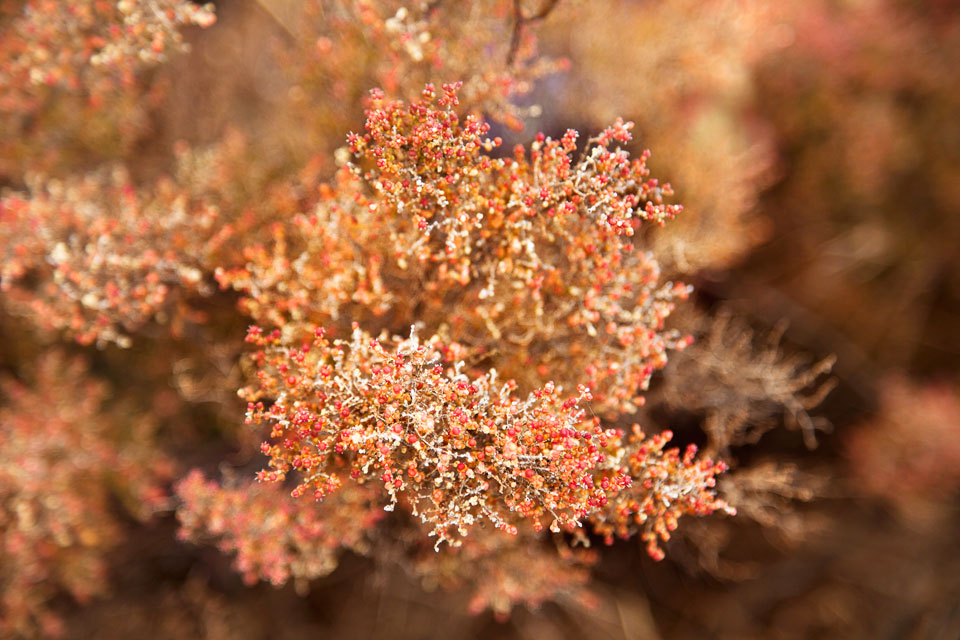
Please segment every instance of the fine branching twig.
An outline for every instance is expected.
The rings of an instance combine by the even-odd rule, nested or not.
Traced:
[[[522,0],[514,0],[513,5],[513,29],[507,59],[508,66],[513,67],[519,49],[522,33],[524,26],[544,19],[553,11],[559,2],[559,0],[546,0],[539,10],[533,14],[529,15],[524,15],[522,4]]]

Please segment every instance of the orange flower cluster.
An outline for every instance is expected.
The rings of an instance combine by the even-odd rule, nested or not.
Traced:
[[[29,194],[11,194],[0,199],[0,255],[4,256],[0,270],[0,285],[11,303],[45,326],[67,332],[83,344],[115,343],[127,347],[131,341],[124,331],[132,331],[153,319],[169,322],[177,328],[189,314],[182,301],[187,293],[206,293],[211,286],[204,279],[203,264],[231,234],[230,225],[221,226],[218,208],[190,200],[169,181],[159,183],[154,193],[140,194],[132,187],[127,174],[120,169],[95,173],[76,179],[33,185]]]
[[[726,467],[708,460],[694,461],[694,448],[681,457],[676,450],[662,451],[670,433],[644,443],[639,431],[626,443],[618,430],[602,428],[598,418],[587,418],[582,404],[592,397],[583,385],[576,396],[563,398],[552,382],[521,400],[514,392],[516,385],[511,379],[498,386],[495,370],[475,379],[463,373],[462,347],[432,339],[422,344],[414,333],[389,351],[355,326],[351,342],[329,341],[320,328],[311,344],[278,329],[267,335],[253,326],[246,339],[260,348],[252,356],[258,366],[257,385],[240,392],[249,401],[248,422],[271,424],[271,441],[263,443],[263,452],[271,458],[271,470],[260,472],[260,480],[279,482],[296,470],[302,479],[291,494],[296,498],[310,492],[318,501],[336,491],[346,475],[360,483],[380,481],[389,500],[388,510],[400,502],[431,529],[430,536],[456,544],[483,520],[516,535],[520,521],[531,520],[533,530],[574,531],[595,514],[602,533],[609,522],[624,537],[640,524],[653,557],[661,557],[653,532],[665,540],[683,513],[702,515],[727,506],[710,493],[714,476]]]
[[[101,157],[117,157],[111,153],[129,145],[146,124],[150,90],[137,76],[141,71],[165,61],[173,53],[187,49],[182,30],[189,26],[209,27],[215,20],[211,5],[203,6],[181,0],[122,0],[116,3],[99,0],[31,0],[0,4],[0,137],[0,178],[6,173],[19,180],[25,168],[60,166],[67,151],[79,151]]]
[[[623,466],[633,481],[628,489],[617,494],[604,510],[591,516],[594,531],[604,536],[606,544],[612,544],[614,535],[627,538],[638,529],[643,531],[641,538],[645,541],[648,554],[658,560],[665,558],[658,541],[668,541],[682,515],[707,515],[719,510],[732,515],[737,512],[711,492],[716,485],[715,476],[727,470],[727,464],[704,458],[696,459],[697,447],[690,444],[681,456],[678,448],[664,450],[665,445],[674,437],[670,430],[646,439],[638,425],[634,425],[630,436],[626,439],[628,454]]]
[[[457,115],[459,85],[446,85],[439,95],[429,84],[420,99],[408,105],[374,92],[364,134],[348,137],[358,164],[344,167],[312,215],[299,217],[286,228],[276,228],[274,247],[253,246],[244,269],[220,272],[219,281],[246,293],[245,309],[259,322],[278,326],[306,320],[320,323],[346,316],[392,330],[417,323],[462,343],[479,357],[489,357],[502,374],[516,379],[525,392],[540,386],[551,372],[565,389],[587,383],[599,407],[609,412],[634,410],[638,391],[645,389],[653,372],[665,365],[667,350],[685,347],[689,339],[663,327],[676,299],[689,295],[686,285],[659,281],[659,268],[652,256],[634,248],[634,237],[644,221],[662,224],[681,209],[662,201],[672,190],[649,176],[646,152],[634,160],[618,145],[630,142],[630,125],[619,121],[587,142],[586,149],[577,155],[577,133],[569,130],[560,141],[538,135],[529,152],[518,146],[512,159],[487,156],[500,142],[486,137],[490,127],[477,117]]]
[[[0,79],[7,87],[24,88],[32,85],[57,86],[71,91],[101,81],[130,84],[134,81],[133,74],[139,67],[161,63],[169,50],[181,50],[185,47],[181,30],[184,25],[210,26],[215,20],[211,6],[204,7],[180,0],[122,0],[115,2],[84,0],[68,3],[51,0],[28,0],[22,8],[22,13],[8,24],[0,55]]]

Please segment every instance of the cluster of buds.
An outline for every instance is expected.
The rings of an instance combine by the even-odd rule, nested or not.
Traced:
[[[129,332],[154,319],[170,323],[175,331],[190,314],[183,301],[188,294],[209,292],[202,267],[232,233],[229,225],[220,226],[219,208],[192,200],[170,181],[160,181],[152,191],[137,193],[125,172],[118,169],[62,181],[51,180],[31,187],[29,194],[8,194],[0,200],[0,253],[3,263],[0,272],[0,286],[9,301],[44,326],[67,332],[82,343],[130,345]]]
[[[416,294],[400,295],[385,284],[384,275],[389,276],[393,263],[378,252],[387,239],[379,233],[383,230],[372,213],[376,208],[375,201],[363,193],[362,186],[349,171],[339,171],[333,184],[322,184],[318,190],[318,204],[314,214],[292,216],[285,221],[277,221],[264,230],[271,244],[257,243],[243,248],[243,267],[217,269],[216,278],[223,289],[232,288],[244,292],[240,309],[259,324],[281,328],[292,323],[339,321],[348,317],[369,326],[389,311],[408,326],[413,323],[414,315],[410,301]]]
[[[666,539],[682,513],[705,514],[727,506],[710,494],[714,477],[724,466],[662,448],[671,435],[665,434],[647,444],[635,437],[626,442],[619,431],[602,427],[598,418],[588,418],[582,405],[592,397],[583,385],[576,395],[564,398],[552,382],[520,399],[512,379],[498,385],[495,370],[476,378],[463,373],[464,347],[434,338],[422,343],[414,334],[388,349],[355,326],[350,341],[329,340],[320,328],[311,342],[291,327],[266,334],[253,326],[246,339],[259,349],[251,356],[258,367],[257,384],[240,392],[249,401],[247,422],[270,424],[270,439],[261,446],[271,465],[258,476],[263,481],[282,482],[295,470],[300,478],[292,497],[309,495],[320,501],[339,489],[344,478],[381,485],[391,511],[399,502],[429,527],[431,535],[456,545],[483,521],[515,536],[526,521],[531,531],[575,531],[591,518],[603,526],[615,520],[620,534],[637,525]],[[652,556],[658,556],[656,542],[646,533]]]
[[[375,90],[364,133],[347,138],[357,164],[345,167],[311,216],[300,217],[279,233],[273,248],[252,247],[246,268],[220,274],[221,285],[236,287],[247,295],[246,307],[258,322],[282,327],[289,321],[327,322],[343,315],[361,318],[389,315],[387,328],[417,323],[484,354],[496,353],[496,368],[529,391],[543,384],[548,372],[558,371],[557,384],[571,389],[583,381],[603,411],[633,410],[654,371],[665,366],[667,350],[687,346],[688,338],[663,326],[676,301],[691,292],[687,285],[660,281],[660,269],[651,255],[633,247],[642,223],[663,224],[681,209],[662,201],[672,190],[649,176],[647,151],[634,160],[618,145],[630,142],[630,124],[620,121],[587,142],[586,150],[577,155],[577,132],[569,131],[558,141],[539,135],[528,152],[519,146],[511,159],[488,156],[500,140],[486,138],[490,126],[475,116],[458,116],[458,84],[436,91],[430,84],[412,104],[387,100]]]
[[[173,471],[151,446],[151,424],[122,413],[115,415],[102,408],[108,389],[91,377],[83,363],[52,352],[38,361],[32,388],[11,380],[2,380],[4,406],[0,407],[0,635],[26,637],[38,628],[48,635],[61,630],[59,620],[48,610],[48,601],[62,590],[82,602],[106,590],[106,557],[117,541],[121,525],[114,512],[114,495],[119,495],[137,517],[146,518],[163,503],[164,495],[158,484]]]
[[[369,487],[353,484],[315,508],[305,509],[274,484],[246,483],[225,487],[213,481],[207,481],[199,471],[193,471],[177,484],[176,493],[182,503],[177,513],[181,524],[180,537],[185,540],[218,540],[218,547],[226,553],[236,554],[235,566],[249,585],[261,579],[278,586],[293,579],[300,589],[310,580],[329,574],[336,568],[341,550],[348,549],[362,554],[369,551],[369,531],[385,514],[377,499],[378,493]]]
[[[635,424],[625,444],[630,453],[623,466],[633,481],[628,489],[619,493],[600,511],[591,515],[591,523],[595,532],[604,536],[606,544],[612,544],[615,536],[627,538],[639,529],[649,555],[659,561],[665,555],[659,545],[659,541],[668,541],[683,515],[703,516],[719,511],[732,515],[737,511],[715,496],[716,476],[727,469],[726,464],[705,458],[696,459],[697,447],[690,444],[682,454],[678,448],[663,449],[674,435],[669,431],[647,438]]]
[[[584,387],[579,397],[561,398],[552,383],[521,401],[514,393],[511,380],[497,386],[495,371],[476,379],[461,372],[460,347],[431,340],[422,345],[415,334],[389,350],[356,327],[349,343],[329,340],[320,329],[312,343],[292,349],[278,331],[265,335],[254,326],[247,338],[262,349],[252,356],[259,367],[257,386],[242,393],[249,401],[248,422],[270,422],[272,443],[264,443],[263,450],[271,459],[272,470],[261,472],[260,479],[282,481],[291,470],[299,471],[303,480],[293,491],[294,497],[309,493],[319,500],[340,487],[339,461],[347,461],[350,476],[359,481],[380,480],[392,506],[401,500],[432,529],[439,542],[465,536],[472,525],[483,519],[508,532],[516,532],[516,518],[531,519],[537,529],[545,518],[556,532],[561,525],[576,524],[611,492],[630,484],[619,470],[615,432],[603,431],[597,421],[586,419],[580,403],[590,395]],[[262,397],[273,397],[273,402],[264,406]]]
[[[166,60],[171,54],[187,49],[182,30],[193,25],[205,28],[214,22],[213,8],[179,0],[28,0],[0,3],[0,149],[0,177],[20,184],[30,171],[59,171],[125,156],[148,128],[151,108],[155,107],[163,92],[159,84],[146,80],[144,71]]]
[[[129,84],[134,81],[133,75],[139,68],[163,62],[168,51],[184,50],[185,46],[181,29],[188,25],[207,27],[215,21],[212,5],[202,7],[194,3],[180,0],[122,0],[115,2],[88,0],[65,2],[58,0],[29,0],[23,7],[21,15],[13,19],[6,27],[0,51],[0,82],[9,87],[47,86],[73,90],[103,82]]]

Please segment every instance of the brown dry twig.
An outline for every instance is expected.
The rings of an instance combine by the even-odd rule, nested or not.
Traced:
[[[521,0],[514,0],[513,5],[513,14],[514,24],[511,36],[510,46],[507,58],[507,66],[513,67],[520,43],[522,32],[524,26],[544,19],[554,10],[559,3],[559,0],[546,0],[539,10],[530,15],[524,15]]]

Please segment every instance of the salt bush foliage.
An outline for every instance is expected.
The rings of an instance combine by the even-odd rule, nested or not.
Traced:
[[[194,206],[170,183],[161,185],[157,192],[143,197],[135,191],[125,172],[119,169],[91,174],[75,180],[63,181],[51,180],[33,187],[27,194],[9,194],[0,201],[4,260],[0,282],[15,306],[47,326],[67,332],[82,344],[130,344],[129,333],[162,313],[166,322],[183,322],[182,297],[189,292],[201,293],[210,288],[201,269],[205,258],[228,236],[218,224],[218,212],[214,207]],[[33,286],[19,286],[27,278]]]
[[[275,231],[274,247],[251,246],[246,268],[218,274],[221,283],[248,293],[244,307],[259,322],[281,327],[289,321],[337,319],[347,314],[393,331],[415,324],[445,334],[479,355],[493,354],[499,371],[529,390],[552,375],[572,374],[556,381],[569,390],[581,382],[589,384],[600,408],[630,411],[636,394],[646,387],[653,372],[665,365],[667,350],[685,346],[687,337],[663,327],[676,301],[690,293],[686,285],[660,281],[659,266],[650,254],[635,248],[631,240],[644,222],[663,224],[679,212],[680,206],[663,203],[672,190],[649,176],[646,152],[634,160],[618,145],[630,142],[630,125],[619,121],[588,142],[585,152],[576,154],[577,133],[571,130],[559,141],[539,135],[528,152],[519,146],[510,160],[486,155],[500,142],[487,138],[488,124],[472,116],[458,117],[458,85],[448,85],[440,95],[432,85],[412,104],[385,100],[378,91],[367,114],[366,134],[347,138],[358,163],[343,168],[314,213]],[[376,318],[388,315],[389,326]]]
[[[90,158],[117,159],[127,153],[148,127],[148,107],[156,104],[160,88],[144,78],[149,69],[188,49],[182,31],[190,26],[207,27],[215,22],[213,8],[179,0],[123,0],[118,2],[41,0],[12,0],[0,4],[0,85],[5,89],[0,100],[0,178],[20,181],[31,171],[70,170],[73,164]]]
[[[668,274],[724,264],[751,242],[739,224],[761,161],[744,156],[729,175],[705,179],[728,147],[711,144],[711,159],[691,163],[695,197],[731,225],[729,237],[698,253],[693,245],[717,227],[699,212],[697,234],[661,235],[682,212],[670,185],[651,176],[649,151],[634,150],[633,124],[611,114],[595,133],[517,134],[542,108],[518,103],[536,81],[566,68],[566,61],[537,54],[536,31],[556,15],[557,0],[430,2],[312,0],[294,5],[262,0],[281,38],[263,56],[273,73],[262,97],[270,116],[243,115],[198,143],[167,140],[167,90],[177,82],[160,67],[189,50],[190,29],[214,24],[212,8],[173,0],[0,2],[0,310],[33,329],[30,346],[44,352],[33,367],[9,366],[26,381],[4,381],[0,421],[0,633],[52,635],[62,630],[49,602],[64,592],[82,602],[106,590],[107,557],[123,537],[125,509],[144,522],[157,510],[176,511],[182,541],[213,543],[230,556],[246,583],[295,584],[298,591],[334,570],[345,552],[368,556],[376,566],[396,565],[432,587],[467,591],[469,611],[507,615],[515,605],[536,606],[548,600],[588,602],[594,543],[637,537],[651,558],[661,560],[684,517],[735,513],[716,487],[732,448],[755,440],[771,414],[783,409],[812,437],[811,410],[826,390],[812,383],[830,364],[805,365],[772,346],[762,349],[730,321],[679,324],[673,314],[693,290]],[[195,459],[183,443],[200,441],[208,403],[239,426],[245,401],[247,437],[262,440],[260,472],[242,450],[231,460],[248,469],[216,478],[170,460]],[[707,457],[668,430],[648,434],[636,423],[654,377],[686,349],[662,398],[711,416]],[[741,499],[750,517],[770,520],[764,498],[808,498],[785,490],[791,474],[773,466],[767,475],[742,472]],[[680,130],[671,98],[645,88],[656,108],[651,123]],[[60,339],[98,350],[93,370],[49,347]],[[686,68],[676,79],[655,73],[651,82],[683,95],[695,70]],[[164,419],[189,422],[185,441],[155,428]],[[733,69],[745,64],[739,44],[724,53]],[[734,18],[726,2],[710,6],[732,25]],[[681,24],[694,5],[685,2],[675,17]],[[691,332],[709,333],[693,348]],[[91,371],[112,374],[109,387]],[[676,157],[693,156],[689,140]]]
[[[642,434],[625,443],[617,430],[602,429],[598,418],[588,419],[579,404],[590,399],[589,389],[581,385],[578,395],[563,398],[551,382],[520,400],[510,380],[498,385],[494,372],[476,379],[461,373],[462,362],[451,362],[457,351],[435,341],[422,346],[414,335],[389,351],[356,327],[349,344],[328,341],[320,329],[312,344],[291,349],[279,330],[264,336],[254,327],[248,339],[263,348],[252,356],[259,367],[257,386],[242,392],[249,401],[248,422],[269,422],[272,442],[264,442],[263,452],[271,457],[271,470],[261,472],[260,479],[278,483],[295,469],[302,479],[292,493],[322,499],[339,488],[346,477],[362,482],[379,479],[392,507],[400,502],[430,527],[439,541],[459,542],[473,525],[486,522],[515,535],[520,520],[530,520],[534,530],[573,531],[589,518],[624,538],[637,528],[644,530],[652,555],[661,556],[655,536],[666,539],[683,513],[703,514],[728,507],[710,495],[714,475],[724,469],[722,463],[693,459],[694,448],[681,458],[676,451],[662,451],[669,434],[645,443]]]
[[[0,634],[29,635],[38,630],[51,635],[60,629],[60,621],[46,603],[62,589],[82,603],[106,590],[106,557],[119,541],[122,525],[110,502],[119,496],[135,516],[146,519],[165,502],[161,482],[172,473],[172,465],[152,445],[153,424],[146,418],[135,419],[125,408],[107,408],[108,387],[91,376],[84,362],[53,350],[38,360],[30,385],[5,377],[0,383],[4,401],[0,405],[0,542],[4,560],[0,568]]]

